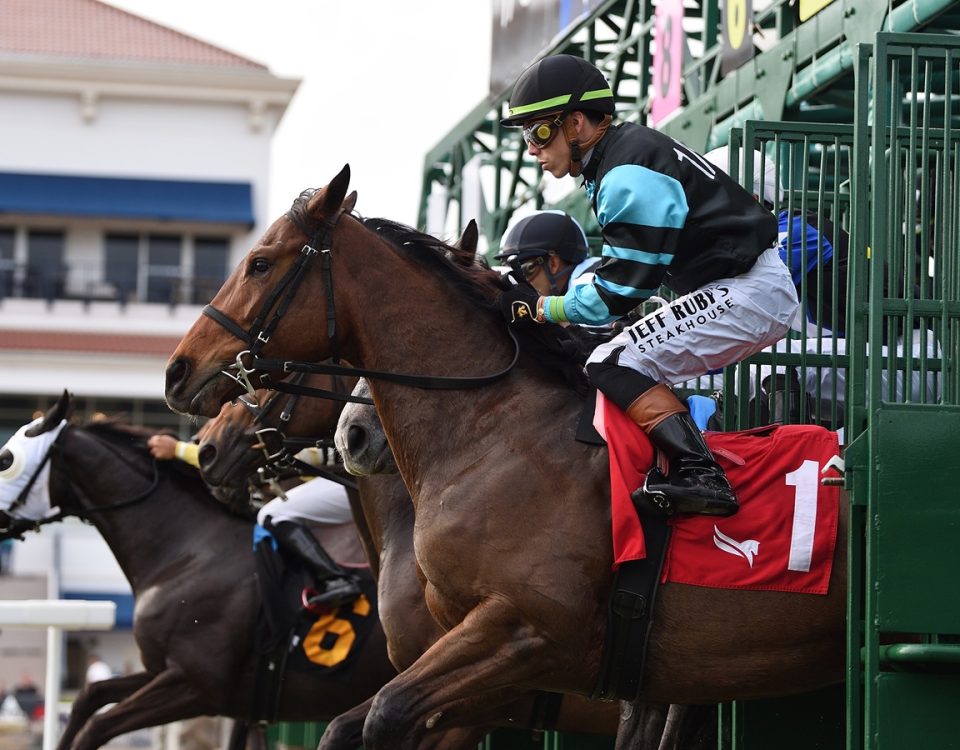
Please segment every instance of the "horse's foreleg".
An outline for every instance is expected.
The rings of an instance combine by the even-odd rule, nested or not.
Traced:
[[[65,729],[57,745],[57,750],[68,750],[75,736],[91,716],[102,707],[110,703],[116,703],[131,695],[150,681],[154,675],[144,671],[129,675],[112,678],[92,683],[81,690],[73,703]]]
[[[136,730],[190,718],[204,714],[217,714],[205,698],[190,683],[179,668],[173,667],[163,671],[138,690],[106,711],[90,717],[71,745],[71,750],[95,750],[114,737]]]
[[[679,705],[673,704],[669,708],[665,727],[658,750],[709,750],[717,747],[717,708],[715,704],[703,705]]]
[[[488,600],[471,611],[465,619],[436,642],[417,662],[386,685],[375,697],[364,727],[363,743],[366,750],[398,750],[417,747],[417,740],[429,729],[477,724],[477,715],[489,715],[490,708],[514,700],[534,687],[545,674],[556,671],[555,659],[551,658],[550,643],[531,626],[519,623],[513,610]]]
[[[318,746],[317,750],[353,750],[362,744],[363,726],[373,700],[373,696],[363,703],[339,715],[330,722],[325,730]]]
[[[620,705],[620,722],[615,746],[616,750],[660,750],[663,737],[667,723],[669,704],[643,703],[633,703],[622,701]]]
[[[354,750],[362,744],[364,722],[369,711],[373,696],[364,703],[338,716],[329,723],[316,750]],[[489,728],[470,728],[468,729],[455,729],[425,737],[416,746],[417,750],[475,750]]]

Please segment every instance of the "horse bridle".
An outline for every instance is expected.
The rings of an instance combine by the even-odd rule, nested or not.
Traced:
[[[322,477],[348,488],[357,489],[357,481],[340,476],[333,472],[298,459],[295,454],[306,448],[316,448],[325,452],[335,448],[333,438],[310,437],[298,438],[287,437],[279,427],[263,426],[255,430],[255,434],[259,440],[259,446],[271,469],[294,469],[303,474]],[[255,398],[251,400],[247,395],[242,396],[237,399],[254,418],[254,425],[264,425],[264,419],[274,408],[279,401],[280,393],[274,393],[261,408]],[[289,422],[298,403],[303,394],[294,392],[286,402],[278,418],[281,423]],[[265,467],[261,467],[258,472],[262,481],[272,484],[279,477],[279,473],[270,476],[264,471]],[[299,386],[304,374],[298,373],[292,383]],[[334,376],[335,382],[339,384],[339,376]],[[336,391],[337,396],[342,394]]]
[[[477,388],[491,384],[505,377],[516,365],[520,352],[519,343],[512,329],[507,327],[514,345],[512,360],[504,369],[487,376],[431,376],[389,372],[340,365],[337,351],[336,322],[331,262],[333,232],[342,214],[341,209],[331,221],[323,223],[307,244],[303,245],[297,260],[267,297],[249,329],[245,329],[220,310],[208,303],[201,311],[250,348],[236,354],[235,363],[221,372],[246,390],[250,397],[255,398],[255,390],[250,375],[258,375],[261,386],[281,391],[368,405],[373,405],[372,399],[303,386],[294,383],[272,382],[268,371],[291,373],[342,375],[377,379],[426,389],[445,390]],[[326,296],[327,335],[333,348],[332,363],[315,363],[260,357],[259,353],[267,343],[288,308],[313,261],[316,257],[320,258]],[[245,365],[245,358],[249,358],[250,368]],[[273,316],[266,320],[275,306]]]

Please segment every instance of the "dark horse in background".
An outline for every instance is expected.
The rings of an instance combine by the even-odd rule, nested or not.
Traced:
[[[257,720],[261,708],[255,704],[258,655],[255,651],[255,625],[260,598],[252,549],[252,521],[228,512],[213,499],[196,471],[179,461],[153,462],[145,444],[151,432],[107,422],[65,427],[50,451],[49,498],[64,514],[88,519],[101,533],[131,585],[135,600],[133,632],[142,656],[143,671],[90,684],[79,693],[57,750],[95,750],[112,738],[131,731],[203,715],[220,715],[243,720]],[[378,622],[360,647],[351,680],[288,669],[279,700],[279,720],[327,721],[362,702],[396,674],[386,655],[385,638]],[[326,538],[325,543],[353,560],[362,557],[353,528],[346,529],[353,539]],[[38,434],[57,426],[70,410],[66,394],[47,415]],[[1,467],[10,450],[0,452]],[[117,703],[102,713],[95,713],[109,703]],[[337,536],[344,536],[344,527],[335,527]],[[9,499],[3,500],[0,509],[9,509]]]
[[[410,497],[384,440],[375,444],[367,442],[370,457],[364,464],[369,476],[357,477],[357,502],[351,508],[378,586],[378,609],[391,661],[399,671],[411,665],[444,633],[425,607],[422,579],[413,550],[414,512]],[[256,405],[225,404],[219,415],[203,427],[199,453],[202,473],[208,484],[230,488],[246,487],[247,480],[266,464],[268,452],[287,464],[281,444],[322,443],[336,429],[343,402],[257,391]],[[477,728],[447,731],[444,747],[475,748],[492,726],[613,734],[616,730],[618,710],[615,704],[584,700],[578,696],[540,695],[516,701],[507,707],[496,708]],[[364,719],[369,709],[369,701],[331,721],[319,747],[352,750],[360,744]],[[304,378],[300,384],[307,388],[336,389],[329,376],[316,375]],[[376,416],[372,406],[351,404],[358,412]],[[247,494],[230,491],[217,496],[230,495],[246,503]],[[275,445],[266,451],[260,447],[266,433]],[[353,390],[353,396],[369,397],[365,386]]]
[[[603,654],[612,561],[607,452],[574,440],[582,405],[565,380],[533,358],[523,356],[506,376],[473,390],[430,390],[378,379],[370,380],[371,393],[398,466],[415,505],[415,550],[426,584],[426,605],[447,631],[419,660],[377,693],[363,731],[366,750],[409,748],[429,729],[463,725],[480,706],[509,701],[533,689],[590,695],[596,686]],[[458,377],[502,373],[514,357],[496,302],[505,284],[496,272],[466,267],[448,260],[457,251],[430,237],[380,219],[363,221],[339,211],[350,181],[347,167],[324,189],[304,194],[270,227],[214,298],[211,313],[196,322],[173,354],[167,369],[166,401],[180,412],[213,416],[241,387],[220,374],[233,368],[265,319],[272,330],[261,354],[317,362],[337,354],[352,365],[382,372]],[[720,590],[677,584],[662,585],[654,612],[643,685],[638,701],[690,704],[786,695],[840,682],[844,673],[846,505],[842,500],[829,595],[815,596],[766,591]],[[635,729],[630,714],[620,724],[624,747]],[[256,381],[255,362],[241,358],[246,375]],[[282,322],[273,312],[282,304]]]

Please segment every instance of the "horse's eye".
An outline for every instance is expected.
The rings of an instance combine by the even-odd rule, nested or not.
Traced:
[[[21,472],[23,461],[17,461],[17,455],[9,448],[3,448],[0,452],[0,478],[8,481],[16,478]]]
[[[261,276],[266,274],[270,269],[272,264],[267,260],[263,258],[256,258],[251,261],[250,268],[251,275]]]

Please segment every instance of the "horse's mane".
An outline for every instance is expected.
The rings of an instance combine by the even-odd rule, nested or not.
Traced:
[[[321,228],[321,224],[312,218],[307,209],[310,198],[319,190],[315,189],[306,189],[294,200],[290,209],[285,213],[286,218],[290,221],[307,236],[313,236],[317,230]]]
[[[361,219],[361,224],[386,239],[423,265],[447,280],[449,284],[481,310],[493,314],[498,314],[497,295],[510,287],[509,282],[483,262],[475,262],[474,254],[403,224],[383,218]]]
[[[105,419],[99,419],[85,423],[82,427],[86,431],[105,441],[118,446],[134,448],[149,459],[150,455],[147,440],[159,431],[152,429],[128,424],[116,417]],[[158,461],[168,470],[196,484],[204,489],[205,496],[210,495],[209,489],[203,480],[198,469],[180,460]],[[164,434],[174,435],[168,431],[160,431]],[[211,495],[211,501],[217,502]]]
[[[483,261],[477,262],[473,253],[455,246],[401,223],[384,218],[364,218],[354,214],[362,226],[387,240],[391,244],[443,279],[483,314],[499,320],[499,294],[511,287],[511,282]],[[582,369],[589,351],[598,343],[575,326],[567,328],[551,325],[534,328],[520,328],[517,332],[522,351],[550,377],[559,378],[583,396],[589,387]],[[309,200],[318,191],[310,189],[302,192],[294,201],[286,216],[305,235],[313,237],[323,226],[307,212]]]
[[[445,279],[478,308],[500,318],[498,295],[512,286],[511,281],[492,269],[484,262],[475,262],[473,254],[405,225],[383,218],[361,219],[363,226],[374,231]],[[582,396],[589,388],[583,371],[583,366],[589,353],[599,342],[577,326],[563,327],[552,325],[532,327],[528,326],[517,329],[522,349],[551,376],[559,377]]]

